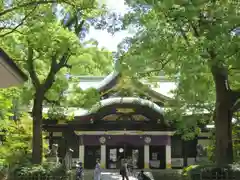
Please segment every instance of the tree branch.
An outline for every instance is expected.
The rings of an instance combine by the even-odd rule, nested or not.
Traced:
[[[5,34],[0,34],[0,37],[3,37],[14,32],[15,31],[21,26],[22,26],[25,21],[28,17],[30,17],[31,14],[36,10],[37,6],[35,6],[21,21],[20,23],[8,32],[4,33]]]
[[[189,22],[190,26],[193,30],[193,35],[194,33],[195,37],[200,37],[200,35],[198,31],[196,26],[190,21]]]
[[[34,54],[33,48],[29,45],[31,44],[28,44],[28,55],[27,59],[28,71],[33,84],[36,90],[37,89],[38,89],[40,85],[40,82],[37,76],[36,71],[34,66],[34,62],[33,58]]]
[[[64,27],[69,29],[70,31],[71,29],[71,28],[74,24],[74,30],[76,35],[78,36],[81,31],[82,31],[84,23],[85,23],[85,20],[81,20],[81,21],[82,22],[78,23],[79,22],[79,18],[77,12],[75,12],[75,14],[71,17],[68,19],[66,23],[62,22],[62,23]]]
[[[60,60],[59,59],[59,63],[57,63],[57,53],[52,57],[52,61],[50,70],[46,79],[44,83],[44,92],[47,92],[52,86],[54,82],[55,78],[55,76],[60,69],[64,67],[65,67],[69,66],[67,64],[68,60],[70,57],[70,49],[68,49],[62,56]]]
[[[44,99],[47,103],[52,104],[59,105],[60,107],[60,103],[59,100],[50,100],[46,97],[44,95]]]
[[[240,91],[234,90],[236,91],[231,91],[231,95],[232,107],[232,111],[235,112],[239,110],[240,108]]]
[[[188,38],[186,34],[182,28],[181,29],[180,25],[178,25],[178,28],[185,41],[188,47],[189,46],[190,48],[190,43]]]
[[[68,64],[66,64],[63,66],[69,69],[73,68],[72,67],[72,65]]]
[[[143,72],[138,73],[143,76],[147,76],[152,73],[157,72],[159,72],[164,69],[164,67],[172,60],[170,59],[169,59],[164,62],[161,61],[161,68],[157,69],[154,69]]]
[[[44,86],[44,92],[47,92],[52,86],[54,82],[55,78],[55,76],[60,69],[65,67],[67,68],[71,68],[71,67],[68,63],[69,57],[70,59],[71,53],[70,48],[68,48],[64,54],[63,52],[63,54],[59,60],[59,62],[57,62],[58,56],[58,52],[57,52],[53,55],[51,59],[52,61],[50,70],[48,75],[45,81]],[[83,19],[79,25],[77,25],[78,23],[78,18],[76,13],[75,16],[74,16],[68,20],[68,21],[65,25],[63,24],[64,27],[70,29],[73,24],[75,24],[75,33],[80,33],[80,32],[82,29],[85,21]]]
[[[151,74],[152,73],[159,72],[164,69],[161,68],[159,69],[154,69],[143,72],[140,72],[139,75],[143,76],[147,76]]]
[[[43,4],[47,4],[60,3],[64,3],[68,4],[72,6],[73,6],[75,5],[69,2],[71,1],[67,2],[69,1],[59,0],[41,0],[37,1],[38,0],[34,1],[23,3],[13,7],[7,9],[1,12],[0,13],[0,17],[4,15],[12,12],[21,8],[27,7],[30,6],[37,6]]]
[[[78,36],[81,31],[82,31],[84,23],[85,23],[85,20],[82,20],[79,25],[77,21],[75,27],[75,34]]]

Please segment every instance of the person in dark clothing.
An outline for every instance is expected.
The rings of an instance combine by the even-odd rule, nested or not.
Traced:
[[[125,162],[121,165],[120,172],[121,177],[122,175],[122,180],[125,180],[126,177],[126,180],[129,180],[128,175],[128,171],[127,162]]]
[[[128,172],[129,174],[127,175],[132,175],[133,173],[133,162],[131,158],[128,159],[127,169],[128,167]]]
[[[151,180],[151,178],[146,175],[145,175],[143,170],[141,170],[141,171],[138,175],[137,179],[140,180]]]
[[[84,179],[84,175],[83,170],[82,162],[79,162],[76,166],[76,180],[83,180]]]

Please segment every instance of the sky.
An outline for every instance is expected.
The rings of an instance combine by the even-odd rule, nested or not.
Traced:
[[[125,37],[129,35],[130,34],[126,31],[123,31],[117,32],[113,35],[107,32],[107,30],[97,30],[92,27],[91,26],[90,31],[88,37],[96,40],[99,42],[99,46],[100,48],[103,47],[111,51],[115,51],[117,50],[117,46]],[[127,12],[128,6],[124,4],[124,0],[105,0],[106,5],[107,7],[111,12],[115,12],[120,14],[123,15]]]

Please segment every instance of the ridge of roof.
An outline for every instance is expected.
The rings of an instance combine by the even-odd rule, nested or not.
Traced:
[[[117,85],[118,81],[121,77],[121,73],[117,71],[114,71],[111,73],[102,80],[98,86],[97,89],[101,94],[105,94],[105,92],[109,92],[111,89]],[[158,99],[162,99],[160,100],[167,101],[173,99],[160,93],[156,91],[149,87],[146,93],[150,96],[155,98]],[[136,86],[143,86],[145,85],[138,80],[134,83],[135,85]],[[158,80],[164,77],[156,77],[158,76],[152,78],[157,78]],[[165,78],[164,78],[165,80],[167,79]]]

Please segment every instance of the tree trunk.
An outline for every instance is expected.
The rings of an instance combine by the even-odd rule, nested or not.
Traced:
[[[217,68],[217,70],[213,71],[212,70],[213,74],[215,83],[216,93],[216,116],[215,121],[216,143],[216,162],[217,166],[222,166],[228,164],[232,164],[233,162],[233,157],[232,136],[232,120],[231,101],[230,103],[231,98],[231,94],[227,86],[226,85],[226,77],[221,74],[221,70]]]
[[[43,148],[42,141],[42,117],[43,97],[44,97],[42,92],[40,91],[36,91],[32,112],[33,120],[33,130],[32,149],[32,160],[33,164],[41,164],[42,160],[42,146]]]
[[[231,119],[228,118],[230,113],[229,109],[223,104],[225,103],[217,102],[218,103],[216,113],[215,125],[216,129],[216,162],[218,166],[220,166],[233,163],[233,156],[232,137],[232,130]]]

